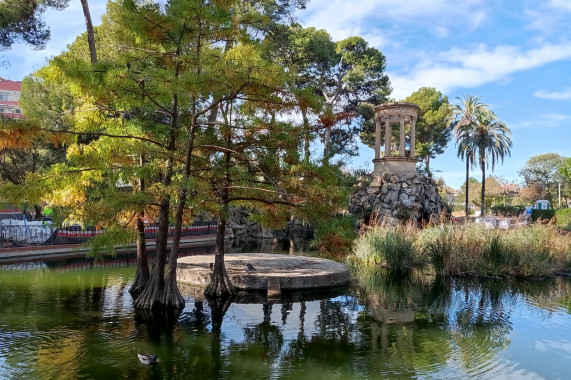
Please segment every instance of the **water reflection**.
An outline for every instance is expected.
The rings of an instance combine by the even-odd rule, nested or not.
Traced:
[[[571,353],[571,316],[568,311],[571,294],[571,281],[562,278],[530,282],[502,281],[444,280],[419,272],[405,278],[379,274],[351,286],[326,293],[311,292],[286,294],[277,302],[267,302],[261,293],[215,302],[201,299],[199,294],[183,287],[187,305],[180,314],[140,313],[132,309],[132,300],[128,290],[135,269],[126,267],[63,272],[53,269],[20,272],[0,269],[0,379],[109,379],[113,378],[154,379],[278,379],[430,378],[565,377]],[[162,362],[155,366],[143,366],[135,355],[140,352],[157,354]]]

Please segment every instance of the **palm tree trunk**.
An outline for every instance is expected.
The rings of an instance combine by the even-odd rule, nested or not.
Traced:
[[[467,154],[466,157],[466,172],[465,193],[465,197],[466,195],[465,202],[465,214],[466,220],[468,219],[469,215],[469,154]]]
[[[484,202],[485,196],[485,158],[481,157],[480,163],[482,170],[482,178],[481,197],[481,217],[484,217],[485,213],[485,206]]]

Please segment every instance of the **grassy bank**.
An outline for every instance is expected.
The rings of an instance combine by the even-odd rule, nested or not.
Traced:
[[[471,223],[463,225],[450,225],[446,224],[419,229],[411,225],[403,226],[376,226],[363,233],[355,242],[353,251],[347,258],[350,265],[362,271],[372,270],[381,267],[403,272],[419,266],[430,264],[438,275],[449,276],[540,277],[571,269],[571,234],[565,233],[551,225],[533,225],[527,228],[508,230],[487,230],[478,224]]]

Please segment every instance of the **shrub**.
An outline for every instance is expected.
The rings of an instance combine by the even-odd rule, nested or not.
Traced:
[[[571,230],[571,208],[565,208],[567,209],[562,209],[556,210],[556,222],[557,226],[562,227],[566,229]]]
[[[320,252],[328,254],[334,257],[342,257],[349,253],[352,245],[357,236],[356,229],[356,218],[351,216],[339,216],[337,217],[317,225],[314,238],[311,243],[312,247],[317,248]]]
[[[518,216],[522,214],[525,210],[525,206],[521,205],[497,205],[490,208],[491,212],[495,215],[504,216],[502,217]]]
[[[531,215],[534,222],[540,219],[546,220],[548,221],[554,218],[557,211],[553,210],[533,209]]]

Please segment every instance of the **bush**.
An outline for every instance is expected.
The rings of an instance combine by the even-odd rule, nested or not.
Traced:
[[[356,229],[356,218],[351,216],[339,216],[337,217],[317,225],[315,229],[315,236],[311,243],[312,247],[317,248],[321,253],[325,253],[337,258],[339,257],[343,257],[349,253],[352,245],[357,236]]]
[[[565,208],[567,209],[562,209],[556,210],[555,217],[556,215],[556,222],[557,226],[567,229],[571,230],[571,208]]]
[[[505,217],[518,216],[522,214],[525,210],[525,206],[521,205],[495,205],[497,206],[492,206],[490,209],[493,214]]]
[[[532,211],[531,218],[532,216],[532,221],[536,221],[539,219],[547,220],[548,221],[554,218],[557,211],[553,210],[533,209]]]

